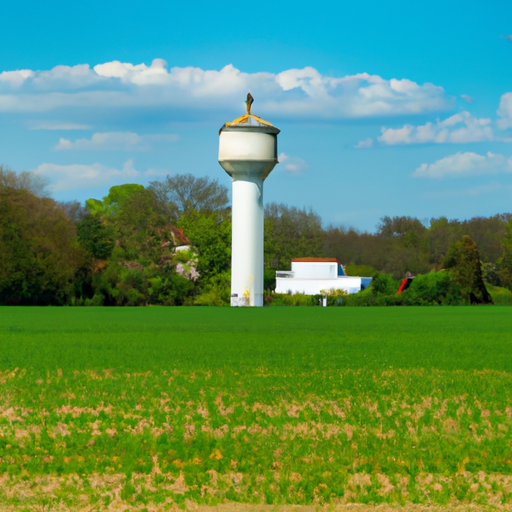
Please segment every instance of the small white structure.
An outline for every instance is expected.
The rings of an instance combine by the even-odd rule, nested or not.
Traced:
[[[346,275],[343,265],[336,258],[298,258],[292,260],[291,267],[291,271],[276,271],[276,293],[288,293],[292,294],[301,293],[308,295],[314,295],[334,289],[337,290],[343,290],[349,294],[356,293],[368,287],[372,279],[371,277],[355,277]]]
[[[253,99],[249,92],[247,99],[247,114],[231,122],[223,125],[219,133],[219,163],[232,178],[232,266],[231,289],[231,306],[263,306],[263,254],[264,230],[263,182],[277,163],[277,135],[280,130],[250,112]]]

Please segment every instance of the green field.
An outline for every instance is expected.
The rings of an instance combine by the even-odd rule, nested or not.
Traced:
[[[265,308],[261,309],[189,308],[0,308],[0,508],[56,507],[82,509],[168,508],[232,502],[260,504],[315,504],[378,503],[434,505],[471,504],[505,506],[512,504],[512,327],[510,307],[411,308]]]

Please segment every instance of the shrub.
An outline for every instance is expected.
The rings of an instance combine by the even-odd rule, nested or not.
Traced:
[[[264,299],[264,304],[267,306],[318,306],[319,302],[322,297],[321,295],[289,294],[281,294],[270,292],[265,292]]]
[[[335,289],[333,288],[324,292],[327,299],[327,306],[339,306],[343,305],[345,298],[347,295],[346,291],[341,289]]]
[[[462,303],[460,286],[455,283],[448,272],[444,271],[435,272],[433,271],[426,274],[418,275],[412,282],[409,289],[402,293],[403,297],[407,304],[412,305],[456,305]]]
[[[206,283],[202,285],[202,290],[200,295],[194,299],[193,304],[201,306],[215,306],[230,305],[230,282],[231,278],[229,272],[224,272],[219,274],[211,276]]]
[[[493,286],[487,283],[486,287],[491,296],[492,299],[495,305],[512,305],[512,292],[508,289],[503,287]]]

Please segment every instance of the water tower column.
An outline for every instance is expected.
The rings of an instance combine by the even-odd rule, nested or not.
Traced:
[[[231,306],[263,306],[264,228],[263,182],[277,163],[277,134],[281,131],[269,123],[249,112],[253,100],[252,96],[248,93],[247,102],[247,114],[223,126],[219,133],[219,163],[232,178],[232,257]]]
[[[232,270],[231,285],[232,305],[263,306],[263,281],[264,227],[263,190],[263,179],[259,177],[252,177],[246,176],[238,178],[233,175],[232,190]]]

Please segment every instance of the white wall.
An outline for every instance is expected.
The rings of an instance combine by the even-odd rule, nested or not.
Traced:
[[[337,262],[291,262],[291,269],[294,273],[294,278],[319,279],[333,279],[337,278],[338,268]]]
[[[288,278],[276,278],[276,293],[303,293],[307,295],[313,295],[321,293],[321,290],[327,291],[331,289],[341,289],[350,294],[359,292],[362,286],[366,287],[371,283],[371,278],[345,276],[332,279],[324,279]]]

